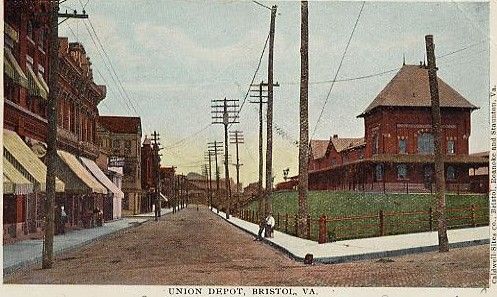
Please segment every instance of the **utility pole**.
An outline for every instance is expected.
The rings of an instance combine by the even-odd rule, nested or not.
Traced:
[[[211,162],[213,153],[212,152],[208,150],[209,151],[205,152],[204,159],[209,162],[208,163],[206,170],[206,174],[208,183],[208,206],[209,204],[211,211],[212,209],[212,177]]]
[[[442,148],[442,133],[440,105],[437,76],[437,70],[434,50],[435,46],[432,35],[426,35],[425,37],[427,58],[428,60],[428,72],[431,100],[432,131],[434,136],[434,159],[437,206],[436,211],[438,222],[438,230],[439,252],[449,252],[449,246],[447,234],[447,224],[445,212],[446,205],[445,202],[445,187],[444,164]]]
[[[209,142],[208,145],[208,149],[211,154],[215,157],[215,167],[216,187],[216,205],[217,213],[219,213],[219,199],[220,179],[220,175],[218,163],[218,157],[217,157],[221,152],[222,144],[224,143],[217,141],[213,141],[215,142]]]
[[[50,33],[49,41],[50,45],[49,52],[49,98],[47,106],[48,112],[47,150],[46,159],[47,170],[46,177],[46,198],[45,209],[46,213],[45,226],[45,233],[43,241],[42,258],[42,269],[50,269],[53,265],[54,220],[55,220],[54,208],[55,202],[55,190],[57,150],[57,108],[58,86],[58,59],[59,47],[58,34],[59,18],[65,18],[61,23],[70,18],[80,18],[78,19],[89,18],[85,11],[80,15],[75,10],[73,14],[63,13],[59,13],[59,0],[52,0],[50,10],[48,14],[48,18],[50,23]]]
[[[308,55],[308,2],[304,0],[305,1],[301,1],[301,47],[300,51],[301,55],[301,72],[300,95],[300,129],[299,152],[299,174],[298,197],[298,228],[297,235],[303,237],[306,229],[306,223],[308,212],[308,147],[309,143],[308,118],[308,80],[309,76]]]
[[[273,131],[272,132],[273,120],[273,62],[274,44],[275,24],[275,20],[277,11],[277,7],[275,4],[271,9],[271,16],[269,38],[269,46],[268,69],[268,87],[267,110],[267,135],[266,158],[266,204],[265,208],[267,213],[272,212],[272,190],[273,186],[272,161]]]
[[[259,104],[259,169],[258,192],[258,212],[260,215],[261,219],[265,218],[266,208],[266,197],[263,190],[263,174],[264,176],[263,167],[263,104],[267,104],[267,101],[264,101],[264,98],[268,99],[268,95],[263,95],[268,91],[264,87],[268,87],[268,83],[262,82],[258,84],[252,84],[251,87],[256,87],[256,89],[251,89],[251,91],[257,94],[249,96],[253,98],[258,98],[258,101],[250,101],[250,103]],[[279,86],[279,84],[277,83],[272,86]]]
[[[159,132],[158,134],[155,130],[152,135],[154,160],[153,165],[154,176],[155,184],[155,197],[154,201],[155,207],[155,211],[154,216],[156,221],[158,221],[159,217],[161,216],[160,195],[160,157],[159,150],[160,142],[159,144],[160,137]]]
[[[236,169],[236,181],[237,179],[236,186],[236,208],[234,208],[238,211],[240,199],[240,182],[239,175],[240,167],[244,164],[240,164],[239,153],[239,144],[243,144],[244,140],[243,131],[236,130],[234,131],[230,131],[230,143],[235,144],[236,146],[236,165],[235,163]]]
[[[202,175],[206,176],[205,177],[206,183],[206,190],[205,201],[207,202],[206,204],[208,207],[210,199],[210,187],[209,170],[209,166],[208,164],[204,164],[202,167]],[[197,202],[197,211],[198,209],[198,200]],[[202,200],[204,200],[203,198]]]
[[[238,104],[238,99],[228,99],[226,98],[219,100],[212,100],[213,105],[212,106],[213,109],[212,114],[213,124],[223,124],[224,126],[225,168],[226,199],[227,201],[226,219],[230,219],[231,197],[231,189],[229,173],[228,158],[228,125],[232,124],[239,123],[238,118],[239,117],[238,112],[239,105]],[[222,105],[218,104],[222,103]]]
[[[263,188],[262,184],[263,178],[263,104],[266,104],[268,101],[264,102],[263,97],[268,97],[263,95],[263,90],[264,80],[259,84],[256,85],[254,84],[250,86],[253,87],[258,86],[257,90],[250,90],[253,91],[257,91],[259,95],[250,95],[250,97],[256,97],[260,99],[257,101],[250,101],[250,103],[255,103],[259,105],[259,144],[258,142],[259,148],[259,165],[258,194],[258,212],[261,220],[264,216],[265,210],[265,200],[263,197]]]

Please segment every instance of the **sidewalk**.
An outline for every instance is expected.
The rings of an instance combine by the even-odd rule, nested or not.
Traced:
[[[137,226],[147,221],[154,217],[154,213],[150,213],[129,217],[124,217],[115,221],[107,222],[101,227],[77,230],[61,235],[54,236],[54,255],[76,249],[99,239],[125,229]],[[3,246],[3,271],[4,275],[9,274],[24,266],[36,263],[41,261],[43,242],[42,238],[34,240],[26,240]],[[171,209],[162,209],[161,215],[164,215],[172,211]]]
[[[303,261],[306,254],[312,254],[315,262],[326,263],[340,263],[361,260],[387,257],[438,250],[438,236],[437,232],[426,232],[349,240],[322,244],[312,241],[295,237],[275,230],[273,238],[265,238],[264,241],[280,249],[296,260]],[[448,230],[449,246],[453,248],[485,244],[489,244],[489,226],[484,227],[470,228],[462,229]],[[251,234],[255,237],[260,227],[257,225],[232,216],[227,221]],[[218,215],[225,219],[225,213],[220,211]],[[216,213],[215,208],[212,212]]]
[[[150,212],[148,213],[138,214],[136,215],[124,216],[128,218],[135,217],[142,218],[147,217],[145,218],[151,217],[155,217],[155,213],[154,212]],[[162,208],[161,211],[161,216],[162,216],[168,213],[172,213],[172,208]]]

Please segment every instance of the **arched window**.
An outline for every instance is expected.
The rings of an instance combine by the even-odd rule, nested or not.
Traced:
[[[447,153],[450,154],[455,154],[455,141],[453,140],[448,140],[447,143]]]
[[[448,166],[447,169],[447,180],[452,180],[452,181],[456,179],[456,171],[454,167],[452,166]]]
[[[424,133],[420,135],[419,135],[417,143],[418,147],[418,153],[423,154],[433,154],[434,152],[434,139],[432,134],[430,133]]]

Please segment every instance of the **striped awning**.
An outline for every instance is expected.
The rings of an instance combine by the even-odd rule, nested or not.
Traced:
[[[92,175],[78,160],[75,156],[67,152],[62,150],[58,150],[58,154],[61,159],[78,178],[94,193],[107,194],[107,189],[98,181]]]
[[[3,169],[4,183],[3,194],[14,194],[19,195],[24,194],[28,194],[33,192],[33,184],[22,175],[4,156],[3,159]]]
[[[48,99],[48,89],[45,89],[43,85],[35,73],[30,64],[27,64],[28,79],[29,85],[29,91],[30,95],[38,96],[44,99]]]
[[[119,198],[123,199],[124,197],[124,193],[105,175],[95,162],[89,159],[82,157],[80,157],[80,158],[82,162],[88,170],[92,173],[94,177],[100,181],[106,188],[116,196]]]
[[[29,86],[28,79],[26,75],[23,71],[9,48],[5,47],[4,48],[4,70],[5,74],[18,84],[26,88]]]
[[[9,162],[31,182],[34,183],[35,191],[46,192],[46,174],[47,170],[46,166],[33,152],[28,146],[15,132],[4,129],[3,132],[4,155]],[[56,192],[64,192],[64,183],[57,179],[56,180]]]

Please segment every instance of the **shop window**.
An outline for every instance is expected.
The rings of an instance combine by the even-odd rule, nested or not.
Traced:
[[[433,154],[434,152],[434,138],[432,134],[430,133],[424,133],[420,135],[419,135],[417,143],[418,145],[418,153],[423,154]]]
[[[408,174],[407,164],[400,164],[398,165],[397,166],[397,170],[398,176],[397,178],[401,180],[406,179]]]
[[[384,170],[384,168],[382,164],[377,164],[375,168],[375,181],[379,181],[383,180]]]
[[[399,139],[399,154],[406,154],[407,152],[407,140],[405,139]]]
[[[447,153],[450,154],[455,154],[455,141],[453,140],[449,140],[447,143]]]
[[[454,167],[452,166],[448,166],[447,169],[447,180],[448,180],[452,181],[456,179],[456,171]]]

